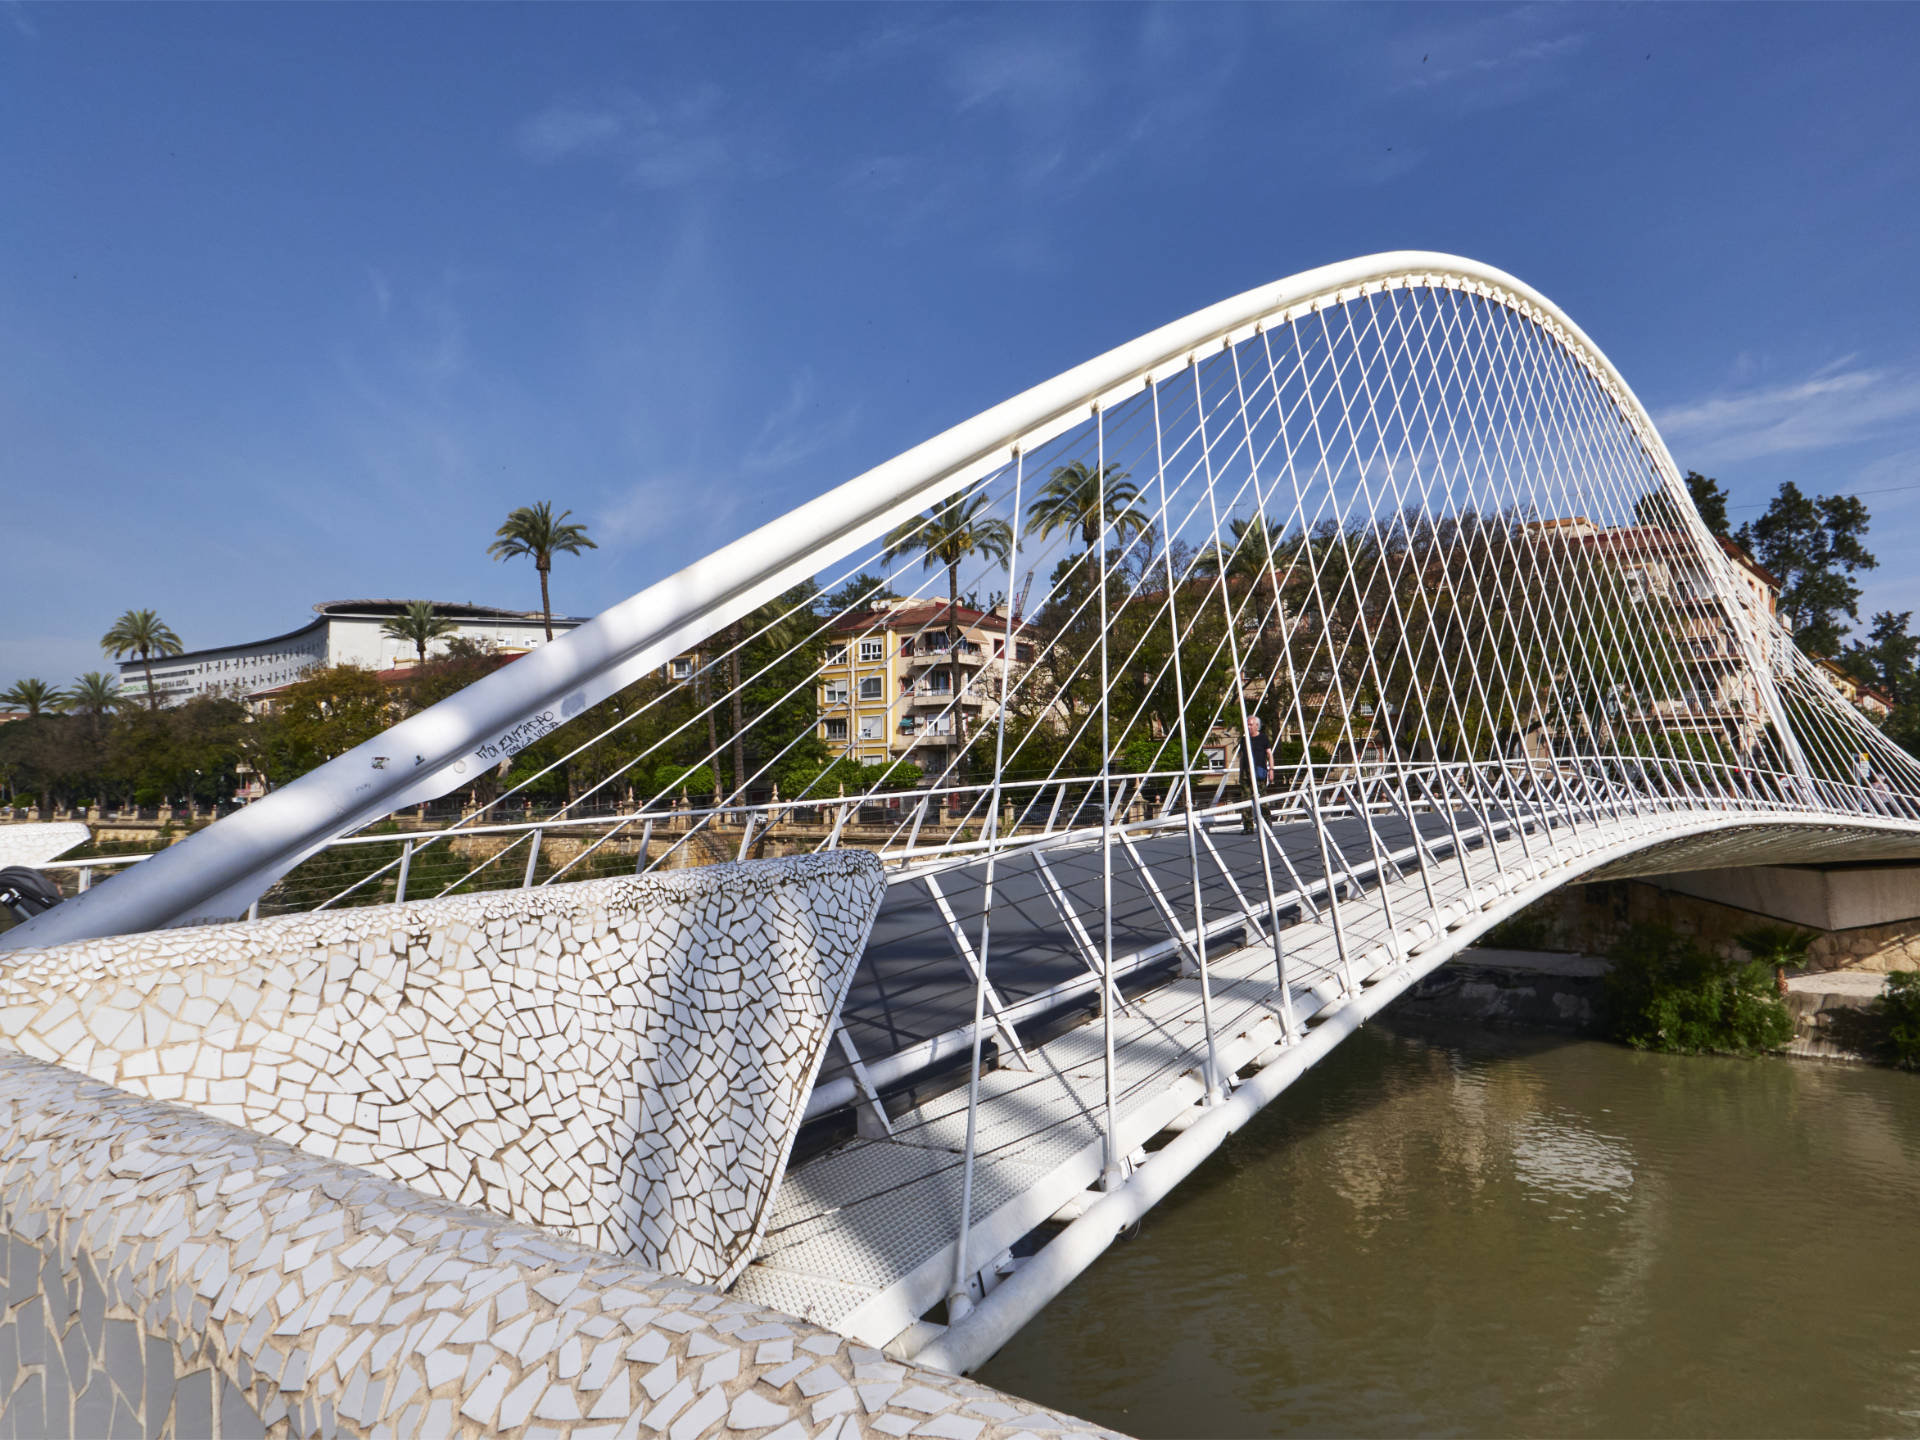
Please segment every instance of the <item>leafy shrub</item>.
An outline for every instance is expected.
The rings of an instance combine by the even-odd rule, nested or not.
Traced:
[[[890,790],[911,790],[921,787],[925,775],[921,766],[907,761],[892,765],[876,764],[862,767],[863,779],[868,786],[877,786]]]
[[[652,778],[653,791],[673,796],[689,795],[697,802],[712,797],[716,784],[713,768],[705,764],[694,767],[683,767],[667,764],[657,768]]]
[[[794,770],[783,779],[781,789],[784,800],[832,800],[844,793],[848,797],[863,795],[874,790],[908,790],[918,788],[923,780],[922,766],[906,762],[895,764],[861,764],[849,757],[842,757],[816,771]]]
[[[1694,941],[1663,926],[1641,925],[1630,927],[1611,950],[1612,966],[1605,979],[1609,1029],[1615,1038],[1637,1048],[1678,1053],[1723,1052],[1754,1055],[1786,1045],[1793,1033],[1791,1017],[1775,988],[1772,964],[1762,960],[1735,962],[1720,959]]]
[[[1800,968],[1805,966],[1810,948],[1815,938],[1814,934],[1791,925],[1768,924],[1751,928],[1738,934],[1735,938],[1750,954],[1755,961],[1771,968],[1777,992],[1784,994],[1786,989],[1785,971],[1790,968]]]
[[[1886,990],[1877,1007],[1880,1015],[1886,1024],[1887,1039],[1895,1062],[1903,1068],[1920,1070],[1920,972],[1893,972],[1887,978]]]

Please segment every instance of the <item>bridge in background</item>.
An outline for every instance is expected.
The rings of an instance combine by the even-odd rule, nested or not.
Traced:
[[[1920,856],[1920,768],[1841,699],[1774,618],[1764,578],[1706,531],[1649,416],[1602,352],[1553,304],[1511,276],[1456,256],[1381,255],[1303,274],[1203,310],[1036,387],[818,498],[204,832],[0,937],[0,946],[40,945],[283,908],[316,908],[857,845],[882,855],[889,887],[763,1245],[735,1292],[901,1355],[960,1371],[982,1362],[1138,1217],[1343,1036],[1499,920],[1568,881],[1726,866]],[[440,831],[367,834],[374,821],[458,790],[472,800],[466,820]],[[1271,744],[1271,769],[1243,765],[1242,740],[1257,717]],[[558,794],[538,820],[520,818],[530,797]]]

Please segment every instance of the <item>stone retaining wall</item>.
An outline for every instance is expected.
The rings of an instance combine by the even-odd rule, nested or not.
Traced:
[[[0,1436],[175,1437],[368,1434],[385,1437],[514,1436],[618,1440],[641,1436],[835,1437],[920,1435],[959,1440],[1098,1431],[960,1379],[903,1365],[832,1333],[518,1224],[419,1194],[388,1179],[16,1054],[0,1054],[0,1243],[4,1244],[5,1309],[0,1314]]]
[[[141,934],[10,953],[0,974],[0,1043],[153,1099],[177,1101],[320,1155],[370,1167],[427,1194],[476,1205],[700,1281],[730,1282],[757,1245],[841,1003],[885,889],[880,865],[869,853],[851,852]]]

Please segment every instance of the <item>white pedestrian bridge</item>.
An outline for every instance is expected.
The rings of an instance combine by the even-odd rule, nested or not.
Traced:
[[[1573,320],[1517,278],[1458,256],[1394,252],[1299,274],[1185,317],[996,406],[675,573],[558,640],[206,830],[1,936],[0,947],[53,947],[204,921],[385,904],[834,850],[871,851],[884,865],[884,890],[803,1108],[795,1149],[731,1294],[939,1370],[975,1368],[1238,1128],[1359,1024],[1500,920],[1567,882],[1739,865],[1920,858],[1920,768],[1845,701],[1774,617],[1765,575],[1705,529],[1664,442],[1624,379]],[[457,824],[371,831],[389,817],[455,793],[467,800]],[[1268,766],[1243,763],[1256,719]]]

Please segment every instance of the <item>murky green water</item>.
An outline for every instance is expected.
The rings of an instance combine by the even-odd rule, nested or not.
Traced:
[[[1394,1032],[1375,1025],[1352,1037],[1085,1274],[979,1375],[986,1382],[1140,1435],[1920,1435],[1920,1076],[1804,1063],[1653,1057],[1598,1043],[1470,1032]]]

